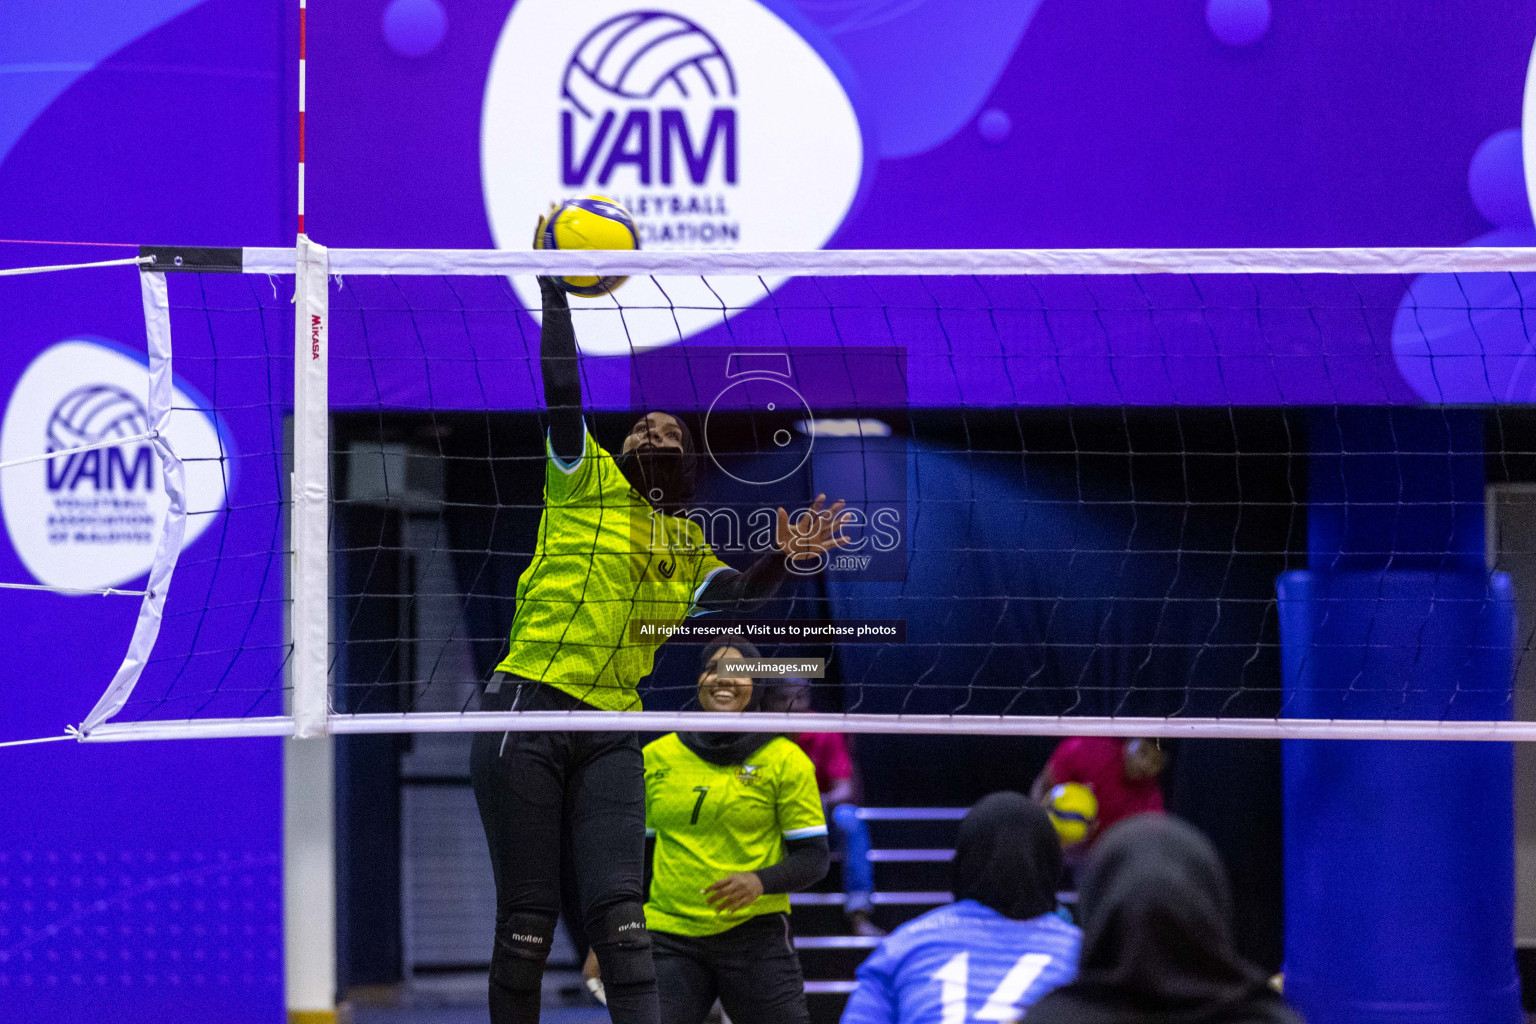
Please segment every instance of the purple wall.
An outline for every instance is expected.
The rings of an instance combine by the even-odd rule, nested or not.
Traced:
[[[833,71],[858,118],[864,162],[848,217],[829,228],[832,247],[1431,245],[1533,240],[1516,145],[1490,148],[1476,205],[1467,179],[1475,151],[1496,132],[1517,127],[1536,10],[1516,0],[1472,4],[1227,0],[1208,23],[1201,4],[982,0],[847,4],[777,0],[771,5]],[[279,745],[272,741],[7,749],[0,759],[0,1020],[86,1015],[119,1020],[280,1020]],[[145,5],[137,22],[107,3],[82,2],[72,17],[22,23],[21,4],[0,10],[0,95],[0,239],[275,246],[293,238],[296,11],[286,4]],[[1231,306],[1220,321],[1184,281],[1157,282],[1154,317],[1124,283],[1054,282],[1051,289],[900,282],[825,292],[794,282],[735,323],[758,344],[782,343],[773,309],[792,310],[798,345],[834,340],[907,346],[916,404],[1413,402],[1436,397],[1424,360],[1465,341],[1457,325],[1402,328],[1399,309],[1411,281],[1375,282],[1323,331],[1281,312],[1286,296],[1346,308],[1340,282],[1277,282],[1272,294],[1220,279],[1208,285]],[[320,3],[311,10],[310,232],[331,246],[492,246],[479,148],[488,70],[509,3]],[[173,591],[174,624],[143,694],[177,701],[136,711],[150,716],[271,711],[281,581],[264,553],[277,526],[279,417],[287,399],[286,294],[272,295],[264,279],[223,279],[204,292],[190,279],[173,282],[179,381],[220,404],[237,470],[225,509],[189,550]],[[50,734],[83,717],[117,664],[133,618],[126,600],[8,593],[0,605],[14,626],[0,683],[1,739]],[[50,344],[83,336],[142,351],[143,327],[133,272],[7,279],[0,291],[0,391]],[[376,385],[338,360],[338,400],[408,408],[426,399],[415,363]],[[130,250],[0,244],[0,266],[108,257]],[[508,385],[489,400],[461,388],[433,396],[440,406],[529,405],[534,390]],[[593,360],[598,402],[627,405],[627,371]],[[0,580],[31,580],[14,553],[0,544]],[[205,648],[226,652],[191,669],[175,660],[194,640]],[[1499,336],[1509,351],[1524,351],[1523,325],[1506,317]],[[1067,312],[1088,298],[1113,327]],[[1518,367],[1491,397],[1521,399]],[[240,413],[230,395],[253,395],[272,407]],[[727,341],[717,329],[688,339],[701,348]],[[743,79],[743,132],[757,96]],[[950,372],[953,346],[978,355]],[[891,304],[911,307],[894,322],[875,315]]]
[[[87,746],[60,744],[4,750],[0,764],[0,1020],[107,1019],[124,1022],[179,1020],[276,1022],[283,1019],[281,911],[281,750],[274,739]],[[140,243],[161,239],[276,243],[290,233],[285,221],[284,76],[279,59],[291,23],[275,5],[205,4],[131,42],[80,77],[32,121],[0,165],[0,237]],[[136,609],[136,600],[5,593],[0,606],[12,626],[0,688],[4,739],[56,734],[89,711],[123,656]],[[144,322],[136,273],[116,269],[4,280],[0,293],[0,390],[8,394],[25,364],[46,347],[71,337],[96,338],[144,353]],[[209,558],[228,548],[226,528],[269,547],[253,518],[270,528],[277,510],[268,411],[234,418],[233,454],[269,453],[265,460],[234,458],[230,506],[183,555],[184,569],[172,583],[165,658],[185,649],[185,631],[203,617],[214,580]],[[259,613],[253,641],[282,642],[275,603],[255,604],[263,585],[243,568],[227,565],[216,584],[222,598]],[[230,405],[192,325],[175,314],[178,381]],[[131,250],[0,245],[5,266],[131,256]],[[8,546],[0,545],[0,580],[32,582]],[[150,669],[146,693],[167,691],[176,667],[167,661]],[[47,27],[62,40],[89,29],[62,18]],[[173,285],[172,302],[189,302],[184,281]]]

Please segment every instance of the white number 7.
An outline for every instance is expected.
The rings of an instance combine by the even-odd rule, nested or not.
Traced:
[[[1051,961],[1049,954],[1031,953],[1022,956],[1011,968],[973,1019],[977,1021],[1015,1022],[1021,1016],[1017,1004],[1027,990]],[[961,952],[954,956],[931,976],[941,984],[942,1024],[965,1024],[966,1019],[969,972],[969,953]]]

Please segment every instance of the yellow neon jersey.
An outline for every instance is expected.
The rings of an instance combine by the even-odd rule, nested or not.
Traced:
[[[727,566],[712,553],[697,522],[656,512],[632,488],[609,454],[586,432],[582,457],[566,464],[546,445],[545,503],[532,562],[518,580],[516,612],[510,631],[510,651],[496,670],[546,683],[601,710],[639,710],[642,705],[634,687],[651,670],[657,643],[631,643],[628,626],[632,619],[676,624],[692,612],[710,577]]]
[[[764,895],[744,910],[728,915],[711,908],[701,890],[709,884],[733,873],[770,867],[784,859],[784,840],[827,834],[813,763],[793,741],[775,736],[740,764],[717,766],[695,755],[674,732],[645,747],[646,827],[656,841],[651,888],[645,910],[648,928],[671,934],[698,936],[717,934],[758,915],[789,911],[789,896],[782,894]]]

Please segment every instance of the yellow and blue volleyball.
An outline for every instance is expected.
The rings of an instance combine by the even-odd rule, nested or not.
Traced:
[[[634,250],[639,248],[638,233],[632,216],[622,206],[603,196],[591,195],[565,201],[546,218],[540,236],[540,248],[570,250]],[[564,290],[580,296],[595,297],[608,294],[628,279],[620,274],[597,277],[572,276],[559,278],[558,282]]]
[[[1082,843],[1091,833],[1097,821],[1098,801],[1091,788],[1083,784],[1070,782],[1057,785],[1050,791],[1046,803],[1046,810],[1064,847]]]

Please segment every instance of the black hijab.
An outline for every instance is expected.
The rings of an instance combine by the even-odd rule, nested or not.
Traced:
[[[955,898],[975,900],[1012,919],[1028,919],[1050,912],[1056,908],[1056,887],[1061,871],[1061,852],[1058,837],[1044,809],[1017,792],[997,792],[984,797],[971,808],[960,825],[953,867]]]
[[[679,739],[689,750],[702,759],[717,765],[741,764],[756,751],[776,738],[778,734],[752,733],[728,733],[679,732]],[[746,640],[733,637],[721,637],[704,648],[700,661],[700,675],[720,651],[729,648],[737,650],[747,660],[761,657],[757,648]],[[752,692],[744,712],[760,711],[764,688],[758,680],[754,680]],[[692,709],[697,710],[697,695]]]
[[[641,494],[653,507],[672,515],[679,515],[694,497],[698,460],[693,434],[687,424],[675,414],[666,413],[676,421],[680,429],[682,448],[658,447],[646,442],[627,452],[622,451],[614,457],[614,463],[637,493]]]
[[[1165,1024],[1299,1024],[1300,1019],[1268,985],[1264,973],[1237,953],[1231,933],[1232,906],[1227,876],[1213,847],[1201,833],[1183,821],[1163,814],[1143,814],[1113,826],[1097,843],[1080,890],[1084,936],[1077,980],[1047,996],[1029,1010],[1029,1024],[1133,1024],[1144,1021]]]

